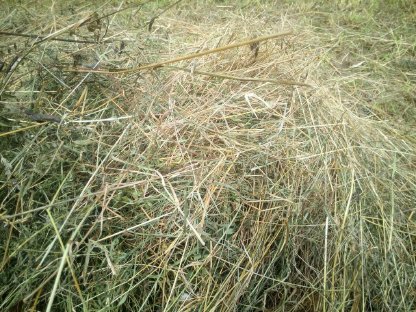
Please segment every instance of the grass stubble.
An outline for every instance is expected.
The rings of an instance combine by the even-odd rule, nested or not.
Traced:
[[[5,311],[375,311],[412,311],[416,308],[415,203],[415,92],[414,34],[405,19],[415,15],[411,7],[399,17],[395,29],[378,21],[381,17],[368,8],[361,11],[346,3],[330,15],[328,6],[309,3],[277,6],[274,2],[229,4],[216,2],[151,2],[127,5],[110,1],[103,5],[74,2],[38,3],[36,8],[22,4],[5,3],[0,22],[1,31],[31,36],[2,36],[1,51],[2,70],[0,132],[0,310]],[[264,36],[293,30],[291,35],[203,55],[207,51]],[[145,70],[118,72],[195,54],[199,57]],[[372,12],[370,22],[362,17]]]

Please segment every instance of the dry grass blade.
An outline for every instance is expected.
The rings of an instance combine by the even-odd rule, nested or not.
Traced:
[[[221,78],[226,79],[242,81],[251,82],[270,82],[270,83],[286,85],[300,86],[313,87],[309,84],[295,81],[285,80],[268,79],[258,78],[240,77],[228,75],[223,73],[215,73],[202,71],[191,69],[169,66],[168,68],[185,71],[189,72],[193,74],[207,75],[208,76]]]
[[[252,44],[256,44],[268,40],[275,39],[281,37],[288,36],[294,33],[290,31],[274,34],[244,41],[213,49],[182,56],[177,57],[168,60],[146,65],[125,69],[121,69],[108,71],[102,70],[80,69],[70,70],[68,71],[83,72],[89,72],[105,74],[127,74],[136,73],[145,70],[158,68],[167,65],[180,62],[186,60],[195,59],[200,57],[233,49],[244,46],[248,46]]]

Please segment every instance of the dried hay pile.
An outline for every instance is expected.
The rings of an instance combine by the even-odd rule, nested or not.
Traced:
[[[385,86],[385,79],[370,77],[372,89],[355,84],[369,76],[359,63],[345,64],[333,38],[301,24],[297,16],[270,4],[246,6],[184,1],[175,5],[150,3],[128,7],[66,4],[62,1],[33,8],[9,4],[1,14],[0,29],[17,34],[55,34],[44,39],[2,35],[1,58],[3,62],[0,107],[0,171],[0,310],[5,311],[180,311],[383,311],[402,311],[415,309],[415,139],[405,126],[387,121],[388,117],[367,99]],[[150,69],[119,73],[117,69],[135,68],[294,29],[292,34]]]

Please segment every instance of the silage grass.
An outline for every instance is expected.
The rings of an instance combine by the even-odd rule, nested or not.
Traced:
[[[149,33],[146,22],[163,10],[164,3],[150,3],[109,16],[95,33],[82,26],[75,32],[79,39],[94,41],[105,34],[106,41],[93,45],[48,40],[34,48],[2,87],[3,116],[1,144],[1,268],[0,309],[84,311],[342,311],[412,311],[415,307],[415,185],[413,115],[396,116],[384,106],[392,97],[412,100],[414,69],[400,71],[395,61],[409,60],[414,50],[410,39],[395,40],[378,36],[377,26],[366,35],[329,15],[319,14],[319,28],[305,16],[318,9],[311,4],[279,8],[272,3],[243,5],[183,1],[156,19]],[[11,6],[2,15],[2,29],[48,34],[78,22],[94,11],[101,17],[118,9],[117,5],[94,6],[61,3],[32,10]],[[256,46],[237,48],[148,71],[124,75],[77,72],[77,68],[97,69],[132,68],[287,30],[294,30],[294,35],[261,43],[256,56]],[[7,62],[33,41],[8,36],[2,56]],[[30,105],[34,111],[61,117],[64,122],[34,124],[21,112]],[[260,79],[304,82],[312,87],[270,83]],[[359,50],[362,42],[382,50]],[[259,81],[224,79],[220,74]],[[382,62],[383,57],[394,58],[394,62]],[[31,27],[15,26],[23,22]]]

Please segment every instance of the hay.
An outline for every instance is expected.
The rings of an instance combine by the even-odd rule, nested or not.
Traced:
[[[273,3],[250,5],[219,5],[215,2],[181,2],[165,11],[169,3],[151,3],[125,8],[108,4],[104,7],[77,4],[40,4],[36,10],[8,4],[1,17],[1,28],[8,32],[42,34],[42,40],[17,36],[3,37],[1,60],[5,63],[1,87],[1,131],[0,214],[1,226],[0,310],[101,311],[384,311],[410,311],[415,308],[415,137],[409,130],[413,120],[396,119],[373,101],[384,99],[377,90],[400,92],[375,70],[387,65],[362,57],[367,64],[342,54],[345,47],[356,42],[344,33],[322,33],[297,15],[312,9],[308,5],[282,8],[277,15]],[[292,29],[294,35],[202,56],[168,66],[137,72],[116,72],[120,69],[137,68]],[[402,56],[412,50],[405,41],[400,46]],[[399,82],[414,86],[414,82],[395,76]],[[61,38],[97,43],[51,40]],[[403,98],[412,93],[401,91]],[[61,34],[53,38],[44,34]]]

